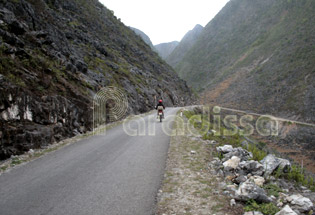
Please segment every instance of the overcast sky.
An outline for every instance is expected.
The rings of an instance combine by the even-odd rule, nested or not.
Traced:
[[[108,9],[113,10],[116,17],[121,19],[121,20],[125,25],[137,28],[147,34],[150,38],[154,45],[165,42],[180,41],[185,34],[190,30],[193,29],[196,24],[200,24],[204,26],[216,15],[229,0],[153,0],[100,0]]]

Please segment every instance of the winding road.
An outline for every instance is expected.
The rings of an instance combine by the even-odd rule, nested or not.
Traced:
[[[146,135],[129,136],[125,130],[123,124],[106,131],[106,135],[96,135],[69,145],[65,147],[26,164],[15,168],[5,173],[0,176],[0,215],[7,215],[87,215],[150,215],[155,213],[156,196],[162,182],[170,138],[163,130],[162,126],[171,127],[177,108],[168,108],[165,113],[167,117],[162,124],[155,119],[155,113],[139,119],[134,119],[128,122],[126,127],[135,128],[141,123]]]

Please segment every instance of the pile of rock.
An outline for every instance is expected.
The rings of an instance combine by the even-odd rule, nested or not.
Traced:
[[[273,172],[277,170],[287,172],[291,169],[291,164],[288,160],[276,157],[274,155],[270,154],[260,161],[260,162],[252,160],[253,156],[252,153],[240,147],[234,148],[230,145],[226,145],[215,148],[222,159],[216,158],[210,163],[211,167],[216,170],[217,174],[224,177],[228,181],[230,181],[234,184],[226,186],[227,190],[225,193],[231,196],[233,201],[235,200],[245,202],[249,200],[254,200],[259,203],[268,203],[272,202],[278,207],[283,209],[276,215],[289,214],[309,214],[309,212],[315,209],[311,200],[299,194],[295,194],[296,190],[291,190],[291,195],[289,195],[290,190],[286,187],[282,187],[281,184],[286,184],[286,182],[278,183],[281,180],[276,180],[272,175]],[[286,193],[279,192],[279,197],[269,196],[263,187],[263,186],[267,180],[271,183],[278,184]],[[259,212],[249,212],[248,214],[262,214]]]

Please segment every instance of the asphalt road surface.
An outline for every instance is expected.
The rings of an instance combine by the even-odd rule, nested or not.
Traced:
[[[175,115],[177,109],[167,109],[165,113],[168,117],[161,124],[153,115],[130,121],[125,127],[132,128],[125,132],[124,126],[120,125],[107,131],[105,135],[99,135],[91,137],[65,147],[10,171],[0,176],[0,215],[76,215],[85,215],[89,214],[96,215],[149,215],[154,214],[157,193],[162,181],[170,138],[163,130],[162,126],[167,128],[171,125],[174,118],[168,116]],[[137,122],[146,134],[139,136],[130,136],[131,130],[137,127]]]

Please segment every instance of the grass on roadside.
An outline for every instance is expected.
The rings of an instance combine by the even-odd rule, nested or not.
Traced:
[[[260,204],[253,200],[249,200],[244,208],[244,210],[248,212],[251,211],[259,211],[263,213],[265,215],[273,215],[280,211],[278,207],[273,203],[260,203]]]
[[[201,121],[197,123],[194,121],[189,121],[195,129],[199,131],[202,136],[204,140],[213,140],[218,142],[218,146],[227,144],[236,147],[241,147],[251,152],[253,156],[252,160],[261,161],[267,154],[267,147],[265,143],[261,142],[253,143],[249,143],[245,146],[241,143],[246,139],[238,133],[234,135],[229,136],[217,135],[218,133],[223,134],[225,128],[221,126],[220,131],[213,132],[213,126],[209,121],[205,123],[206,116],[200,116]],[[290,170],[286,173],[279,167],[274,173],[275,178],[284,178],[294,182],[299,185],[302,185],[309,188],[311,191],[315,191],[315,182],[313,177],[308,177],[304,169],[297,165],[293,164]],[[265,214],[274,214],[279,211],[277,207],[273,204],[259,204],[255,201],[251,201],[246,204],[245,211],[258,210]],[[278,196],[278,193],[282,191],[277,185],[268,184],[264,187],[270,195]],[[197,119],[196,114],[199,115],[193,111],[185,111],[184,114],[188,119],[193,118]],[[223,155],[219,153],[215,152],[214,155],[222,159]],[[207,132],[204,131],[205,125],[210,125]]]
[[[214,194],[214,191],[218,189],[216,185],[218,182],[214,174],[212,176],[208,170],[208,162],[211,158],[212,146],[207,144],[203,141],[187,135],[179,135],[171,138],[171,143],[170,143],[167,167],[165,174],[165,178],[161,189],[165,196],[164,198],[162,197],[158,204],[158,208],[162,211],[161,214],[168,214],[168,212],[182,214],[184,209],[185,214],[199,214],[199,211],[207,209],[210,213],[222,214],[226,214],[226,207],[229,203],[225,196]],[[193,131],[194,129],[192,125],[199,126],[198,123],[190,122],[190,125],[184,117],[184,120],[175,117],[173,129],[180,133],[184,130],[186,134],[187,130]],[[193,116],[190,113],[185,111],[184,116],[188,117]],[[180,209],[175,205],[185,202]]]

